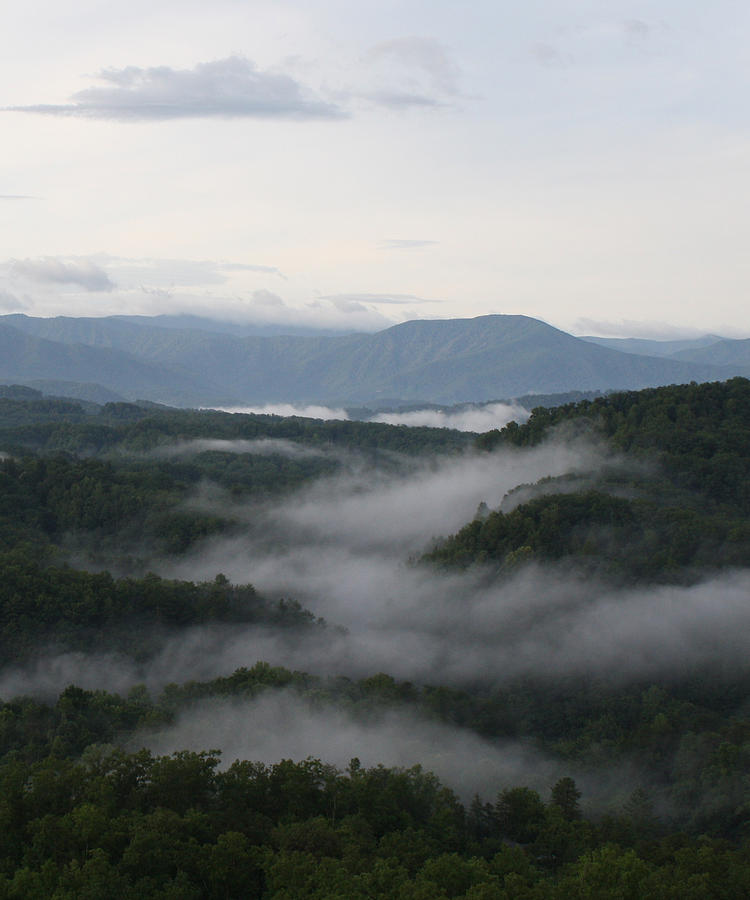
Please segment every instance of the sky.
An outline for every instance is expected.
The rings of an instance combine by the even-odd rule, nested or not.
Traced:
[[[338,0],[128,0],[29,0],[4,8],[0,82],[0,313],[79,315],[190,313],[238,321],[371,331],[413,318],[467,317],[495,313],[531,315],[579,335],[670,337],[709,332],[747,338],[746,297],[750,268],[745,239],[750,223],[750,128],[746,112],[750,65],[746,47],[750,6],[737,0],[698,4],[692,0],[529,0],[522,4],[498,0],[360,0],[355,4]]]

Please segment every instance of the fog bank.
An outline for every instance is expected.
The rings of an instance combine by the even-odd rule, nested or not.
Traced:
[[[591,812],[622,803],[641,778],[630,766],[620,764],[616,770],[599,771],[595,774],[574,768],[568,762],[550,759],[523,742],[506,740],[491,741],[465,729],[446,725],[398,707],[372,713],[366,717],[353,715],[337,707],[310,702],[289,690],[268,690],[252,700],[215,700],[199,702],[186,711],[174,726],[155,732],[141,732],[129,742],[131,750],[145,746],[156,754],[168,754],[181,749],[197,750],[221,749],[225,767],[238,758],[274,764],[282,759],[302,760],[313,756],[344,770],[355,756],[365,768],[379,765],[408,768],[418,764],[436,775],[468,805],[476,793],[492,802],[503,788],[527,785],[539,791],[545,801],[557,779],[572,774],[583,793],[583,805]]]
[[[279,455],[291,458],[320,457],[330,453],[326,449],[316,448],[286,439],[263,438],[250,440],[244,439],[191,439],[159,447],[148,455],[167,458],[211,451],[239,454],[248,454],[266,456]]]
[[[479,433],[502,428],[511,421],[522,423],[528,419],[530,414],[528,410],[514,404],[496,403],[492,404],[468,406],[457,410],[438,410],[432,409],[412,410],[405,412],[381,412],[374,416],[371,421],[395,425],[422,426],[453,429],[462,431]]]
[[[207,407],[205,408],[231,413],[269,415],[288,417],[294,416],[325,420],[348,420],[349,416],[344,408],[334,408],[318,405],[308,405],[298,406],[286,403],[251,406]]]

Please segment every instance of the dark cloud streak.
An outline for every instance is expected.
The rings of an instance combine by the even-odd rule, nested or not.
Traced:
[[[45,257],[38,259],[11,260],[11,273],[13,277],[18,277],[34,282],[48,284],[63,284],[78,285],[91,292],[110,292],[116,287],[104,270],[100,267],[88,261],[63,262],[57,258]]]
[[[166,66],[143,68],[132,66],[121,69],[104,69],[96,76],[105,85],[87,88],[73,95],[68,105],[41,104],[26,106],[6,107],[6,111],[13,111],[129,122],[169,120],[191,118],[247,118],[313,120],[340,119],[348,115],[339,107],[316,98],[297,81],[285,73],[259,70],[252,61],[240,56],[232,56],[227,58],[198,64],[192,69],[176,69]]]

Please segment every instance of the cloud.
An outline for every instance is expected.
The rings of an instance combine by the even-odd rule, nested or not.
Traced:
[[[394,91],[380,90],[372,92],[368,95],[368,99],[378,105],[395,109],[402,109],[415,107],[430,108],[437,107],[443,105],[436,98],[423,94]]]
[[[64,262],[56,258],[46,257],[38,259],[12,260],[10,264],[11,277],[17,277],[42,284],[77,285],[91,292],[110,292],[116,287],[103,269],[87,260]]]
[[[166,66],[143,68],[132,66],[121,69],[104,69],[95,77],[105,85],[85,89],[73,95],[69,104],[59,105],[44,104],[5,108],[14,111],[124,121],[153,121],[189,118],[259,118],[305,120],[338,119],[347,115],[341,108],[316,98],[299,83],[284,73],[258,69],[252,61],[240,56],[196,64],[193,69],[176,69]]]
[[[664,24],[653,25],[636,18],[621,20],[604,18],[557,29],[550,38],[535,43],[531,48],[532,57],[542,66],[553,67],[576,65],[609,64],[618,59],[626,59],[634,54],[641,56],[649,41],[659,34],[664,34],[667,30]]]
[[[192,260],[168,258],[128,258],[101,254],[92,258],[118,272],[118,283],[127,288],[145,284],[151,287],[169,288],[225,284],[228,280],[228,274],[246,272],[273,275],[286,280],[282,272],[276,267],[264,265],[208,260]]]
[[[379,244],[380,249],[393,250],[402,250],[419,249],[436,245],[440,242],[433,240],[413,240],[391,239],[384,239]]]
[[[439,303],[443,301],[421,298],[414,295],[393,293],[394,294],[362,293],[346,293],[348,294],[326,295],[322,296],[321,299],[328,300],[337,305],[340,303],[363,304],[392,304],[397,305],[408,304]]]
[[[7,291],[0,289],[0,309],[8,313],[15,312],[21,312],[29,309],[28,305],[13,294]]]
[[[276,267],[267,266],[236,263],[219,263],[218,266],[222,271],[231,272],[253,272],[276,275],[284,280],[287,280],[285,275]]]
[[[622,23],[622,28],[625,35],[628,40],[636,42],[640,42],[646,40],[652,32],[651,27],[645,22],[639,19],[629,19]]]
[[[479,406],[470,406],[454,410],[421,409],[404,412],[382,412],[373,417],[372,421],[395,425],[421,426],[453,429],[470,432],[485,432],[495,428],[502,428],[511,421],[524,422],[529,416],[529,412],[524,408],[508,404],[496,403]]]
[[[579,318],[573,323],[573,333],[605,337],[627,338],[626,337],[657,340],[669,340],[694,338],[703,336],[706,332],[697,329],[674,324],[666,321],[649,321],[622,319],[618,321],[601,320],[590,318]]]
[[[533,45],[531,49],[532,57],[543,66],[555,67],[565,65],[568,61],[558,49],[551,44],[543,42],[540,42]]]
[[[338,310],[344,313],[353,313],[368,312],[367,308],[359,300],[341,295],[337,296],[332,296],[328,298],[331,304]]]
[[[263,289],[253,291],[252,296],[253,302],[263,306],[278,307],[286,307],[284,300],[278,295],[270,291]]]
[[[398,109],[413,107],[435,107],[444,106],[459,95],[458,83],[460,71],[444,46],[434,39],[414,36],[410,36],[384,41],[372,47],[364,60],[380,71],[379,76],[386,83],[363,94],[370,101],[382,106]]]

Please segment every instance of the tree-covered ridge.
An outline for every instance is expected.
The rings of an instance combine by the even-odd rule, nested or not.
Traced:
[[[37,552],[55,547],[82,553],[89,565],[121,568],[124,555],[132,566],[148,547],[148,558],[185,552],[201,539],[229,531],[235,525],[231,501],[275,497],[341,471],[344,466],[366,464],[392,469],[405,465],[406,459],[461,452],[471,444],[471,436],[446,429],[418,428],[351,421],[325,421],[264,415],[232,414],[208,410],[179,410],[123,403],[99,406],[43,397],[32,389],[15,387],[0,397],[0,550],[22,543],[33,545]],[[219,500],[208,507],[191,503],[207,483],[219,489]]]
[[[234,586],[219,574],[213,582],[198,583],[163,579],[153,574],[138,578],[113,578],[109,572],[91,573],[71,568],[42,565],[21,551],[11,551],[0,555],[0,658],[5,663],[17,663],[51,647],[61,650],[88,650],[95,646],[99,652],[119,651],[137,659],[144,659],[155,652],[167,636],[174,635],[176,630],[203,624],[263,624],[281,628],[309,626],[316,622],[315,617],[292,600],[273,601],[258,594],[251,585]]]
[[[750,895],[748,665],[723,656],[719,637],[716,658],[658,669],[672,674],[648,677],[637,664],[624,673],[521,677],[481,674],[463,687],[398,681],[384,673],[365,678],[323,677],[259,662],[212,680],[134,688],[124,695],[60,684],[56,701],[8,695],[0,705],[0,898],[359,898],[418,900],[601,897],[730,898]],[[293,602],[272,600],[222,578],[198,584],[132,575],[123,539],[138,534],[172,554],[185,551],[203,536],[225,533],[237,523],[184,502],[207,479],[219,485],[225,496],[273,504],[282,491],[336,470],[335,451],[355,451],[390,462],[403,430],[347,428],[362,423],[325,423],[115,406],[77,411],[32,411],[6,429],[13,456],[0,462],[0,649],[5,663],[27,665],[45,645],[129,654],[143,679],[163,636],[212,623],[220,636],[238,627],[273,629],[292,655],[311,637],[319,655],[340,635]],[[711,567],[747,565],[750,540],[744,494],[748,382],[738,379],[723,385],[694,385],[609,397],[569,407],[567,414],[537,409],[530,423],[479,439],[482,445],[532,445],[557,428],[601,434],[623,455],[593,481],[578,475],[520,487],[503,513],[483,511],[450,546],[461,566],[481,559],[510,572],[529,559],[553,562],[562,576],[568,562],[624,583],[693,580]],[[318,760],[220,763],[215,751],[158,757],[139,749],[153,736],[217,706],[236,716],[276,697],[294,698],[294,709],[328,709],[356,725],[385,723],[392,712],[406,722],[460,730],[495,751],[517,745],[569,776],[558,780],[530,771],[529,785],[499,781],[466,805],[422,769],[351,766],[343,771]],[[193,439],[281,439],[325,452],[273,460],[274,456],[196,448],[184,456],[146,455]],[[83,572],[60,564],[75,535],[80,547],[110,545],[129,578]],[[411,433],[407,453],[454,452],[469,438],[436,437],[427,428],[425,441]],[[595,808],[591,797],[613,769],[620,779]],[[456,575],[456,606],[473,616]],[[712,495],[719,476],[737,490]],[[612,589],[613,602],[627,603],[633,594]],[[487,763],[467,753],[466,769]],[[579,600],[596,605],[594,589]]]
[[[586,801],[572,777],[559,778],[543,795],[530,788],[498,784],[495,795],[464,806],[438,779],[419,768],[362,767],[354,758],[345,772],[315,759],[269,765],[240,760],[220,770],[217,752],[180,752],[158,758],[143,750],[131,753],[99,743],[165,720],[196,688],[187,686],[180,702],[176,685],[154,704],[143,689],[134,689],[127,698],[68,687],[53,706],[20,699],[0,707],[0,823],[0,898],[109,897],[279,898],[450,898],[502,900],[513,898],[622,897],[740,897],[750,889],[750,859],[746,845],[735,842],[746,830],[746,801],[732,794],[742,784],[747,755],[748,723],[729,723],[722,733],[697,733],[673,759],[682,757],[683,791],[691,779],[710,815],[678,831],[658,819],[649,793],[637,788],[616,810],[595,819],[584,818],[579,801]],[[260,665],[213,684],[215,689],[271,690],[292,685],[315,692],[321,686],[308,676]],[[653,745],[670,734],[676,700],[653,688],[642,696],[639,715]],[[416,689],[379,676],[350,686],[364,697],[396,692],[405,703]]]
[[[645,498],[631,499],[613,496],[604,490],[544,495],[519,506],[510,512],[493,511],[484,518],[477,518],[424,556],[424,560],[452,566],[491,563],[507,571],[532,560],[543,562],[567,561],[581,568],[621,582],[646,581],[669,582],[691,580],[713,569],[750,564],[750,523],[741,515],[729,516],[684,506],[666,506]]]
[[[260,663],[212,681],[167,685],[153,696],[142,686],[133,688],[127,696],[67,687],[54,704],[31,698],[16,698],[0,705],[0,761],[21,760],[30,765],[52,756],[75,760],[92,744],[138,745],[154,733],[222,698],[235,700],[230,712],[234,717],[252,716],[251,703],[265,696],[293,694],[311,709],[329,708],[344,711],[351,721],[376,723],[397,709],[419,722],[434,721],[479,734],[489,741],[525,740],[559,768],[592,776],[594,785],[604,772],[620,766],[634,771],[628,785],[606,797],[583,798],[588,809],[592,800],[613,814],[635,790],[647,791],[649,804],[660,811],[651,824],[663,830],[678,830],[738,841],[748,836],[746,811],[750,798],[744,776],[750,757],[750,724],[743,706],[750,680],[748,671],[730,681],[710,672],[666,686],[643,681],[619,686],[607,680],[569,679],[556,685],[544,680],[522,679],[483,692],[399,682],[384,674],[358,680],[316,676]]]
[[[174,409],[153,404],[107,403],[102,406],[60,399],[45,398],[41,396],[32,398],[0,398],[0,448],[12,452],[22,449],[38,452],[105,453],[115,450],[127,453],[144,453],[182,441],[202,439],[244,440],[273,439],[287,440],[318,449],[338,448],[372,452],[387,451],[410,454],[451,452],[468,448],[472,439],[470,435],[445,429],[344,420],[322,420],[261,414],[231,413],[205,409]]]
[[[556,484],[538,485],[538,496],[507,513],[497,510],[476,519],[425,557],[434,562],[463,566],[484,561],[507,568],[527,560],[567,560],[621,579],[680,580],[714,568],[750,565],[750,381],[738,378],[724,383],[675,386],[612,395],[552,409],[536,408],[525,425],[512,424],[478,437],[477,446],[488,451],[504,446],[530,447],[555,434],[564,441],[566,434],[586,432],[604,437],[612,448],[625,454],[623,463],[598,475],[594,489],[555,492]],[[646,465],[630,465],[628,460]]]
[[[725,382],[680,385],[618,393],[550,409],[535,408],[526,424],[512,423],[501,430],[494,430],[480,436],[475,443],[480,449],[491,450],[504,444],[516,446],[533,446],[549,436],[554,428],[590,429],[604,436],[617,449],[657,462],[662,476],[680,487],[699,493],[706,503],[724,505],[750,513],[750,380],[743,378],[735,378]]]

